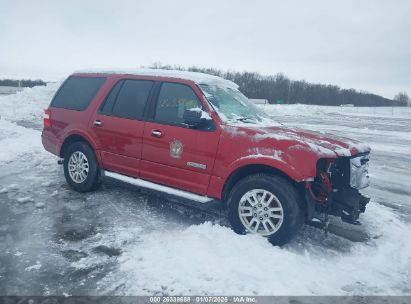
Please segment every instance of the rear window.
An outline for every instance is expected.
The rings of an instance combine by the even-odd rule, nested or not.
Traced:
[[[69,109],[74,110],[82,111],[86,109],[89,105],[91,101],[104,83],[107,78],[101,77],[86,77],[70,76],[64,83],[57,93],[53,100],[51,105],[52,107]]]

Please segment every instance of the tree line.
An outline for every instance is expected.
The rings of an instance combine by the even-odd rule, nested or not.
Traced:
[[[21,80],[7,79],[0,79],[0,86],[22,87],[29,87],[31,88],[35,86],[45,86],[46,84],[47,83],[39,79],[35,80],[29,80],[25,79]]]
[[[364,91],[359,91],[352,89],[343,89],[336,85],[316,84],[310,83],[303,80],[291,80],[282,73],[269,76],[265,76],[255,72],[241,72],[223,71],[218,69],[193,67],[185,68],[180,66],[163,65],[156,63],[149,67],[151,68],[174,69],[205,73],[225,78],[234,82],[239,85],[239,90],[249,98],[258,99],[265,99],[272,103],[282,102],[292,104],[296,103],[318,105],[327,105],[338,106],[346,104],[351,104],[355,106],[407,106],[409,101],[401,92],[400,98],[393,100],[374,94]]]

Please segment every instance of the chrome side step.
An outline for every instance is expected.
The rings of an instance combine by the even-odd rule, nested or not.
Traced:
[[[109,171],[102,171],[102,174],[105,176],[137,186],[161,192],[191,200],[196,201],[202,203],[206,203],[212,201],[213,199],[206,196],[203,196],[186,191],[177,189],[170,187],[151,182],[137,178],[135,178],[120,174]]]

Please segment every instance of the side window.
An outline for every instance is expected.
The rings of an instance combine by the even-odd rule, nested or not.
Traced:
[[[154,118],[155,121],[174,124],[181,124],[184,122],[183,118],[183,114],[186,109],[197,108],[204,109],[202,104],[193,90],[189,86],[181,84],[175,83],[162,83],[156,107]]]
[[[125,80],[124,82],[119,90],[112,112],[113,116],[132,119],[141,119],[143,116],[145,107],[149,94],[154,82],[153,81],[139,80]]]
[[[121,80],[115,84],[106,98],[104,102],[100,108],[100,113],[106,115],[110,115],[113,109],[114,103],[124,82],[124,80]]]
[[[58,91],[51,104],[52,107],[69,109],[73,110],[84,111],[88,106],[103,84],[107,78],[101,77],[87,77],[71,76],[66,80],[62,86]]]

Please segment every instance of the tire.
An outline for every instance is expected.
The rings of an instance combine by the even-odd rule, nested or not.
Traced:
[[[98,163],[94,152],[88,144],[84,142],[74,142],[66,150],[64,158],[64,174],[67,182],[71,188],[78,192],[89,192],[95,190],[100,186],[99,169]],[[77,170],[72,168],[77,168],[75,164],[80,164]]]
[[[268,238],[273,245],[283,245],[290,241],[297,233],[300,229],[304,221],[303,211],[299,204],[299,196],[293,185],[283,178],[279,176],[264,174],[257,174],[246,177],[235,184],[229,195],[227,202],[227,216],[233,230],[238,234],[255,233],[262,235]],[[257,202],[254,201],[257,197]]]

